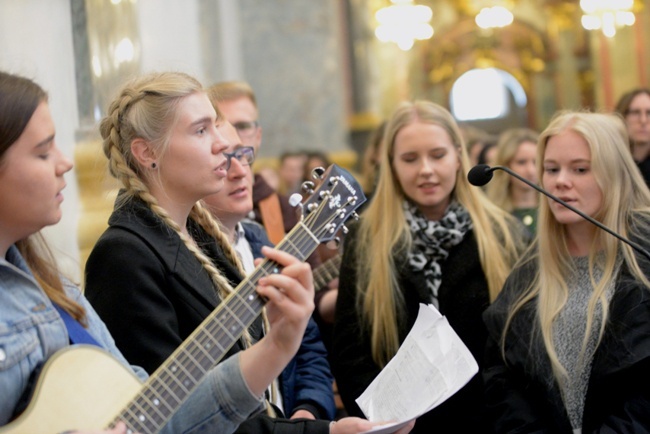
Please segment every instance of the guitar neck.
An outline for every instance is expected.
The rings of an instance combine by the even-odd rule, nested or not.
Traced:
[[[341,261],[342,261],[340,253],[331,258],[315,269],[313,273],[314,285],[315,290],[319,291],[325,288],[327,284],[339,276]]]
[[[215,366],[261,313],[265,302],[255,290],[260,277],[281,272],[280,266],[273,261],[265,260],[245,279],[236,288],[200,325],[150,377],[140,392],[115,419],[124,421],[131,429],[143,433],[154,433],[159,431],[199,383],[211,368]],[[300,222],[276,248],[292,255],[303,261],[315,250],[320,241]]]

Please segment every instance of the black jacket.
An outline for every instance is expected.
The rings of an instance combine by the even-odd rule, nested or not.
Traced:
[[[496,433],[571,433],[572,429],[557,384],[553,379],[549,361],[535,325],[537,321],[531,301],[515,317],[507,336],[506,347],[506,364],[501,356],[500,340],[508,308],[535,270],[535,264],[529,263],[513,271],[500,295],[484,315],[489,334],[484,372],[488,410],[494,421]],[[622,266],[611,302],[603,338],[594,355],[584,408],[582,433],[650,433],[650,290],[633,281],[626,268]]]
[[[340,275],[333,339],[332,367],[342,400],[349,414],[364,417],[355,400],[380,372],[380,368],[372,361],[369,330],[362,326],[356,306],[356,295],[357,267],[355,256],[358,226],[354,226],[346,237],[346,241]],[[442,280],[439,290],[439,309],[481,366],[487,334],[482,319],[482,314],[489,304],[488,286],[479,260],[478,247],[472,231],[468,231],[461,243],[452,248],[446,261],[441,264]],[[484,433],[489,431],[485,429],[482,378],[477,374],[468,384],[438,407],[418,418],[412,433]],[[431,303],[431,295],[426,286],[423,275],[412,272],[404,257],[398,260],[399,284],[405,299],[406,311],[402,313],[403,326],[398,329],[401,344],[416,320],[420,303]]]
[[[121,207],[115,209],[109,220],[109,227],[97,242],[86,263],[86,296],[108,327],[118,347],[130,363],[141,366],[152,373],[220,303],[220,299],[208,274],[178,236],[170,229],[139,199],[132,199]],[[243,278],[226,258],[216,242],[195,223],[189,220],[188,230],[199,246],[231,282],[235,287]],[[237,432],[273,432],[276,423],[286,427],[287,423],[273,420],[259,414],[245,422]],[[328,433],[328,421],[311,421],[304,424],[296,424],[293,432],[302,432],[299,427],[306,426],[309,433]],[[262,332],[260,318],[249,328],[253,339],[260,339]],[[239,339],[224,358],[243,349],[243,343]]]

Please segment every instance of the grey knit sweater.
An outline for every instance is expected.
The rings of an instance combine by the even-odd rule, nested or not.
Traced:
[[[569,293],[567,303],[559,314],[554,324],[553,329],[555,350],[561,363],[567,371],[568,376],[567,381],[563,388],[563,400],[574,431],[581,428],[585,400],[593,356],[597,345],[599,325],[602,318],[602,311],[601,306],[597,305],[589,332],[589,338],[585,352],[581,351],[587,322],[588,303],[593,293],[593,288],[589,274],[588,257],[574,257],[575,272],[567,280]],[[597,283],[602,277],[602,269],[596,265],[594,271],[594,278]],[[613,280],[607,289],[607,300],[611,299],[614,286]]]

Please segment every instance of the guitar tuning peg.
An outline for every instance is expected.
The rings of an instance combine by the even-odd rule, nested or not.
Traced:
[[[346,227],[348,226],[343,225],[342,224],[341,229],[344,235],[347,235],[349,231],[350,230]]]
[[[312,170],[311,175],[314,180],[318,180],[322,179],[324,172],[325,174],[325,169],[322,167],[317,167],[313,169]]]
[[[318,205],[314,203],[310,203],[307,207],[308,212],[310,212],[319,207],[318,206]]]
[[[325,244],[328,249],[333,250],[337,250],[340,245],[340,239],[339,237],[335,237],[335,238],[329,241]]]
[[[360,219],[360,217],[357,212],[353,212],[350,214],[353,219],[358,220]]]
[[[294,193],[289,197],[288,201],[290,205],[290,206],[295,207],[301,204],[303,198],[301,197],[303,196],[298,193]]]
[[[305,181],[301,186],[302,190],[309,194],[309,195],[313,194],[315,186],[315,185],[313,182],[309,181]]]
[[[298,207],[300,211],[300,213],[299,220],[302,221],[304,217],[304,210],[302,202],[302,197],[303,196],[298,193],[294,193],[289,197],[288,201],[290,206],[293,207]]]

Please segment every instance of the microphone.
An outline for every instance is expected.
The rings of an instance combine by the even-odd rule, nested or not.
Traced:
[[[507,167],[503,166],[497,166],[491,167],[485,164],[480,164],[473,167],[468,173],[467,178],[470,183],[475,186],[484,186],[492,179],[494,170],[501,170],[521,181],[532,188],[572,211],[596,226],[627,244],[650,260],[650,253],[638,244],[630,240],[615,232],[601,223],[557,197],[535,184],[524,178]]]

